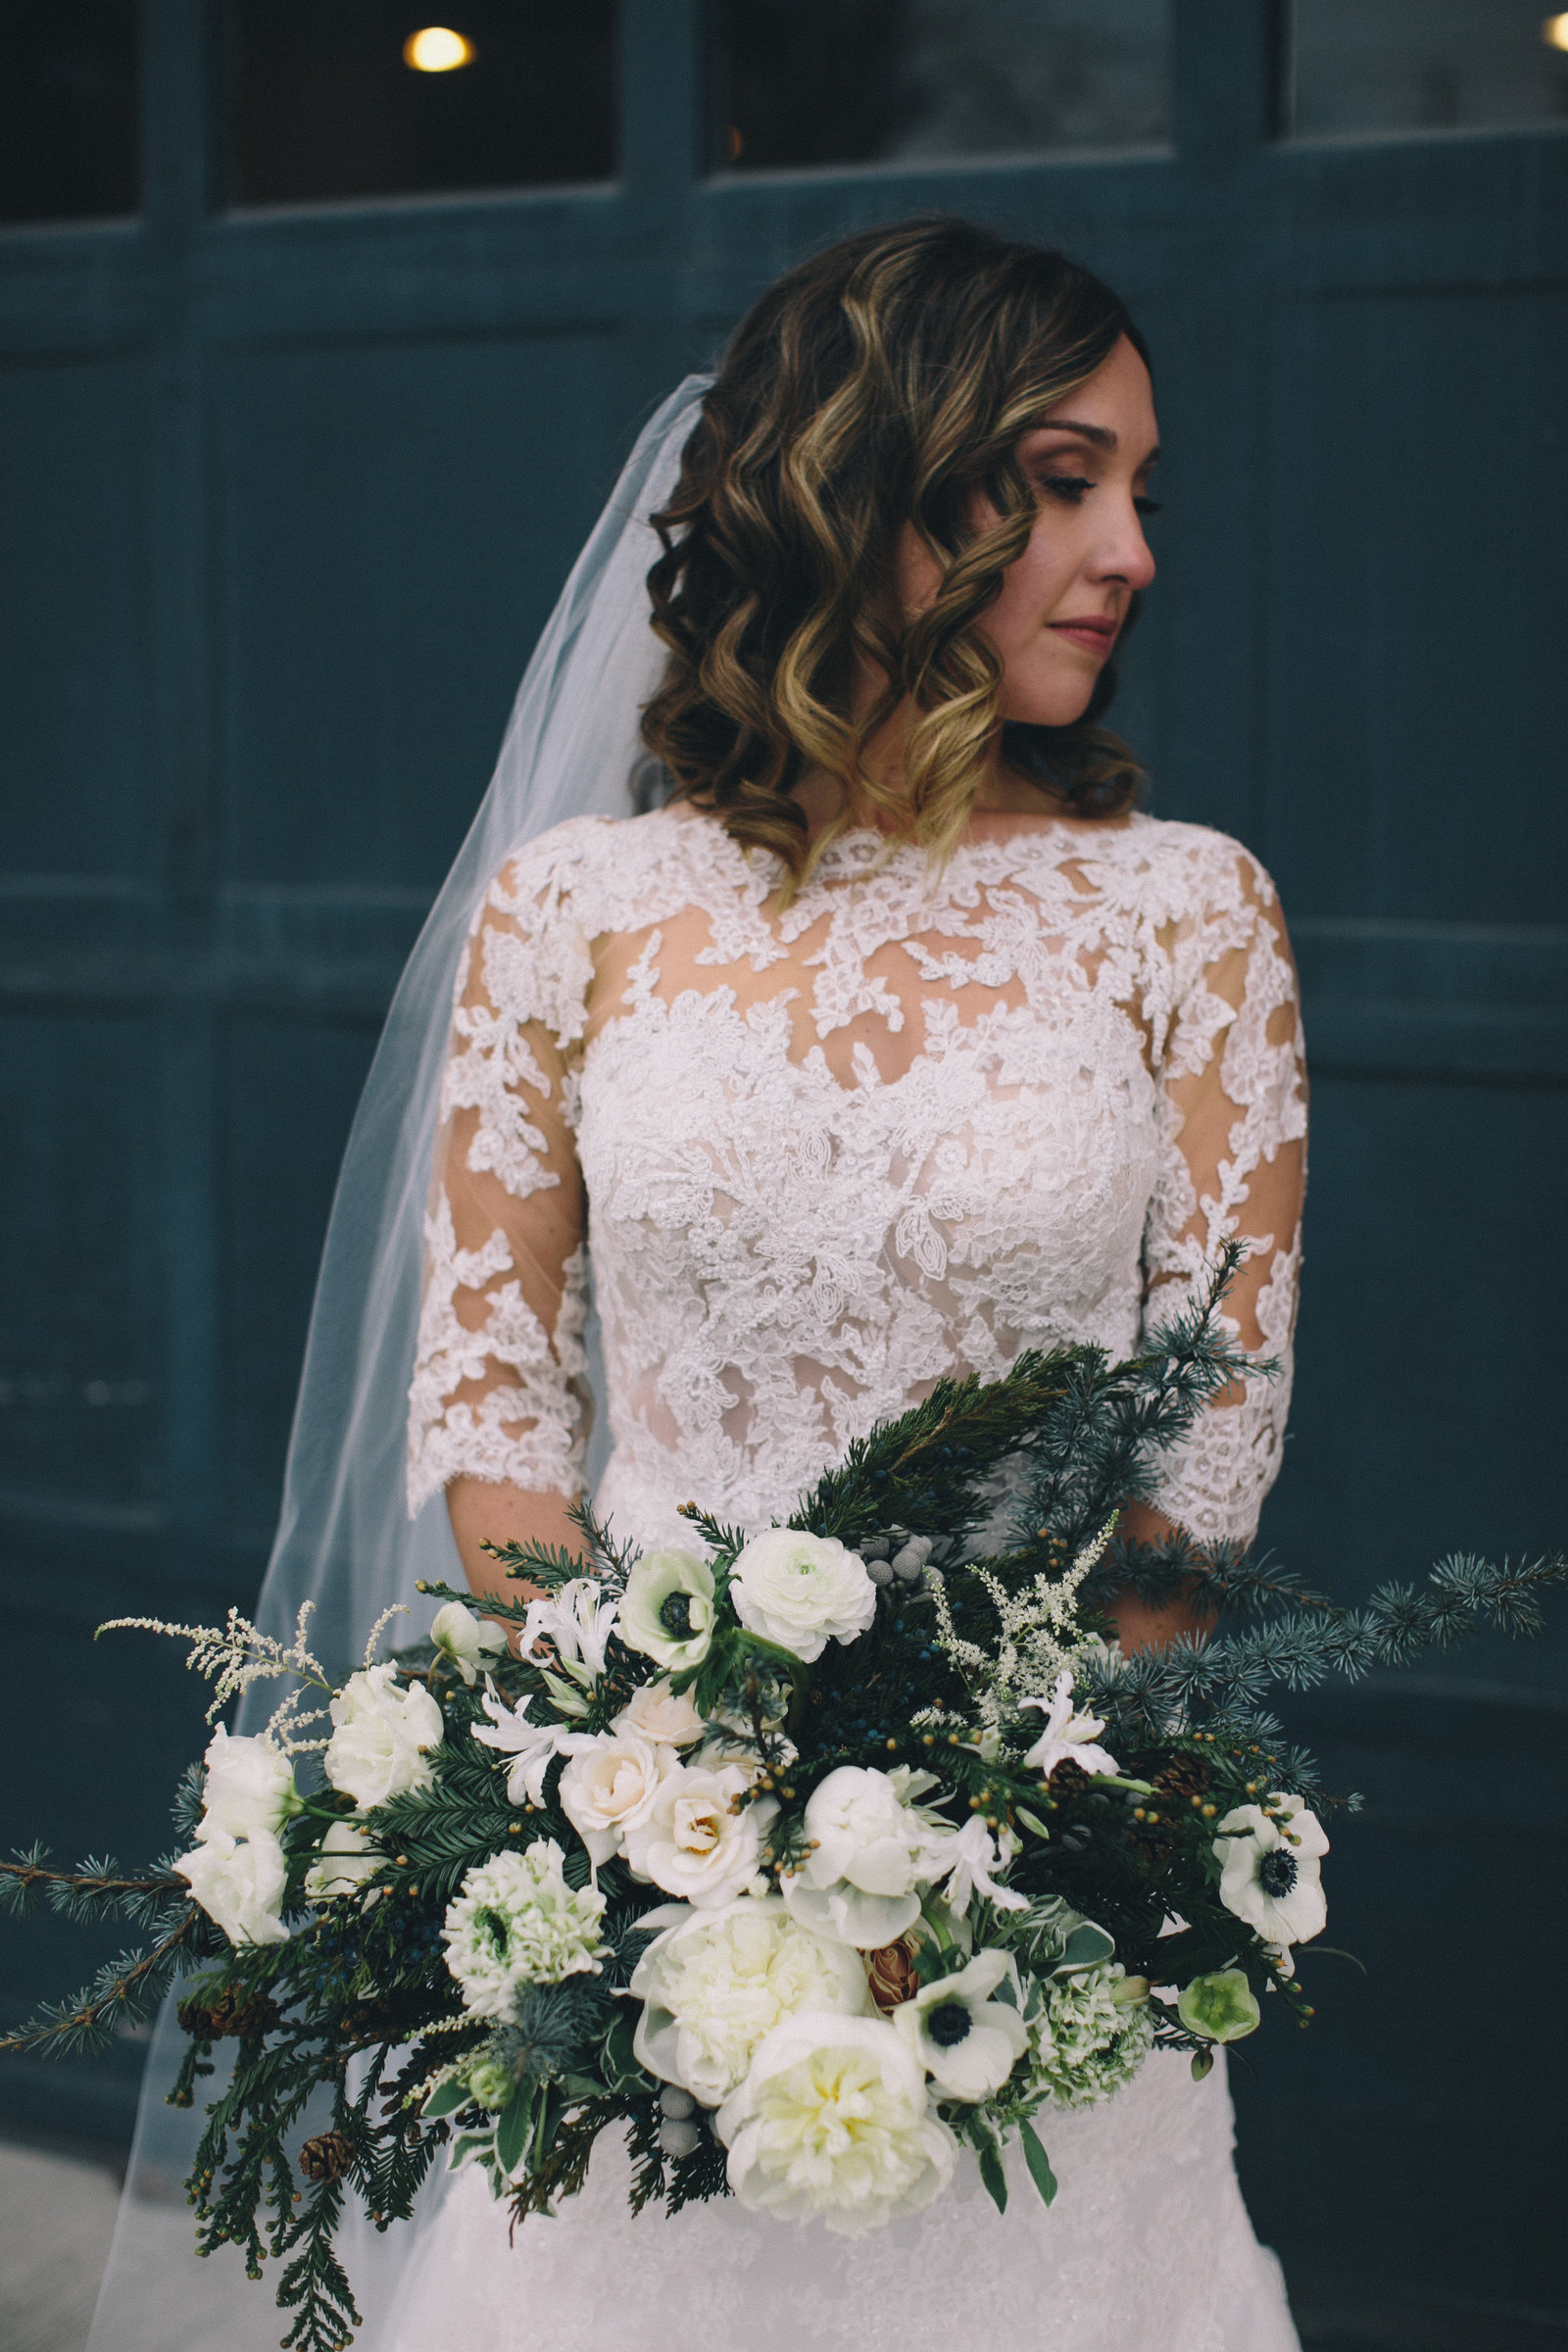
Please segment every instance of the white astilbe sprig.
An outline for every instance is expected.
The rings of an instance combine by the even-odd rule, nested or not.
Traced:
[[[363,1665],[367,1671],[375,1663],[375,1654],[382,1633],[393,1618],[410,1613],[404,1603],[392,1604],[381,1613],[370,1630],[364,1652]],[[307,1609],[313,1604],[306,1603]],[[303,1628],[303,1610],[301,1624]]]
[[[978,1565],[972,1570],[996,1608],[1000,1631],[993,1650],[960,1637],[954,1622],[943,1572],[928,1565],[926,1573],[936,1611],[938,1645],[968,1684],[976,1700],[981,1734],[998,1732],[1004,1716],[1015,1711],[1022,1700],[1049,1694],[1057,1676],[1102,1646],[1077,1620],[1077,1592],[1107,1547],[1115,1525],[1114,1515],[1058,1578],[1044,1572],[1013,1593],[991,1569]]]
[[[322,1720],[326,1710],[305,1704],[312,1689],[332,1697],[334,1691],[323,1667],[307,1646],[307,1626],[314,1604],[307,1600],[300,1609],[291,1644],[265,1634],[232,1606],[222,1628],[176,1624],[142,1616],[108,1621],[96,1630],[146,1630],[191,1642],[186,1666],[214,1682],[214,1695],[205,1719],[210,1723],[235,1698],[260,1682],[294,1676],[298,1686],[284,1696],[270,1718],[265,1735],[287,1756],[323,1749],[327,1739],[303,1737],[307,1725]],[[387,1619],[383,1616],[372,1637],[371,1648]]]

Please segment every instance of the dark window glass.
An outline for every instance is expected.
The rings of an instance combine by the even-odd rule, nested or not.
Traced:
[[[950,157],[1157,142],[1167,135],[1167,0],[718,0],[714,91],[714,166],[739,170]]]
[[[0,0],[0,220],[15,222],[127,215],[138,210],[136,10],[132,0]]]
[[[233,125],[230,193],[233,203],[258,204],[379,197],[603,179],[615,172],[615,11],[613,0],[439,0],[431,15],[382,0],[231,0],[229,63]],[[405,55],[420,30],[457,34],[472,55],[447,71],[417,71]]]
[[[1368,130],[1429,130],[1550,122],[1568,118],[1568,15],[1551,17],[1541,0],[1295,0],[1292,123],[1302,135]]]

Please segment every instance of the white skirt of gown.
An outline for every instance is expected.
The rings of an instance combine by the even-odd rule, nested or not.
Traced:
[[[1233,2117],[1222,2066],[1195,2084],[1185,2055],[1154,2052],[1131,2086],[1103,2106],[1040,2119],[1060,2190],[1048,2212],[1013,2151],[1007,2213],[999,2216],[966,2150],[951,2190],[921,2214],[853,2241],[750,2214],[727,2197],[669,2217],[656,2208],[634,2219],[625,2202],[630,2167],[617,2132],[601,2138],[584,2191],[550,2219],[529,2218],[509,2245],[509,2217],[477,2173],[460,2174],[422,2232],[392,2320],[365,2343],[379,2352],[950,2352],[953,2345],[1015,2344],[1021,2352],[1299,2352],[1277,2260],[1255,2241],[1232,2168]]]

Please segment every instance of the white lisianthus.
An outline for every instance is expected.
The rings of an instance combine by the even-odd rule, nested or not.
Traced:
[[[264,1737],[232,1737],[220,1725],[205,1755],[204,1813],[195,1836],[204,1842],[217,1837],[247,1838],[260,1833],[275,1837],[287,1819],[302,1809],[291,1761]]]
[[[1113,1756],[1095,1743],[1106,1727],[1103,1719],[1074,1713],[1072,1697],[1073,1678],[1066,1668],[1056,1677],[1051,1701],[1037,1697],[1021,1700],[1021,1707],[1042,1710],[1047,1719],[1040,1737],[1023,1758],[1023,1764],[1048,1780],[1057,1765],[1070,1760],[1088,1774],[1118,1774],[1120,1768]]]
[[[713,1909],[739,1896],[758,1873],[760,1829],[777,1810],[776,1800],[766,1797],[747,1806],[743,1801],[748,1783],[744,1770],[730,1765],[709,1770],[677,1766],[662,1782],[647,1817],[626,1832],[623,1854],[633,1875],[703,1910]]]
[[[830,1638],[847,1644],[868,1629],[875,1615],[876,1589],[861,1558],[839,1542],[789,1529],[770,1529],[749,1542],[735,1557],[728,1595],[742,1625],[805,1662],[815,1661]]]
[[[710,1566],[691,1552],[675,1546],[645,1552],[630,1570],[618,1611],[621,1642],[671,1673],[699,1665],[708,1655],[715,1620],[714,1580]]]
[[[638,1687],[625,1707],[612,1719],[612,1730],[635,1732],[650,1740],[682,1748],[703,1738],[706,1728],[704,1719],[687,1693],[675,1694],[666,1679],[660,1679]]]
[[[706,2107],[715,2107],[737,2090],[761,2040],[782,2019],[807,2011],[851,2015],[865,2014],[868,2003],[864,1969],[857,1951],[814,1936],[792,1919],[779,1899],[743,1897],[714,1910],[688,1912],[648,1946],[631,1979],[629,1989],[645,2003],[634,2036],[635,2055],[648,2071],[682,2087]]]
[[[1018,2008],[1018,1984],[1015,1964],[1006,1952],[991,1947],[976,1954],[963,1969],[920,1988],[910,2000],[892,2010],[891,2024],[909,2046],[943,2097],[974,2104],[998,2091],[1029,2045],[1030,2034]],[[1012,1991],[1013,2004],[993,1997],[1004,1984]]]
[[[483,1620],[459,1601],[445,1604],[435,1615],[429,1632],[433,1644],[458,1668],[466,1686],[471,1688],[485,1659],[506,1649],[508,1637],[504,1629],[493,1621]]]
[[[596,1681],[604,1674],[609,1638],[617,1624],[620,1602],[605,1596],[597,1579],[585,1577],[569,1580],[553,1594],[541,1596],[529,1603],[519,1643],[525,1654],[531,1654],[538,1640],[547,1637],[553,1642],[559,1661],[584,1687]]]
[[[921,1910],[918,1886],[937,1875],[954,1834],[913,1801],[936,1784],[936,1776],[901,1766],[890,1772],[845,1765],[828,1774],[811,1794],[805,1809],[805,1832],[814,1847],[800,1870],[786,1875],[781,1888],[790,1913],[815,1932],[866,1950],[890,1944],[913,1925]]]
[[[189,1884],[194,1899],[234,1945],[287,1941],[290,1932],[280,1916],[287,1878],[286,1861],[278,1838],[260,1830],[242,1840],[216,1830],[172,1867]]]
[[[1223,1904],[1268,1943],[1287,1946],[1316,1937],[1326,1925],[1326,1902],[1321,1888],[1320,1862],[1330,1845],[1320,1824],[1300,1797],[1275,1792],[1266,1800],[1273,1813],[1251,1804],[1233,1809],[1217,1823],[1213,1851],[1223,1864],[1219,1893]]]
[[[808,2012],[780,2023],[762,2041],[741,2087],[719,2110],[713,2129],[729,2150],[728,2182],[743,2206],[783,2219],[820,2219],[833,2233],[853,2238],[929,2204],[951,2182],[958,2150],[955,2137],[931,2111],[922,2068],[893,2027],[875,2018],[829,2016]]]
[[[943,1848],[940,1875],[946,1879],[946,1897],[954,1913],[963,1915],[977,1890],[996,1908],[1011,1912],[1027,1908],[1027,1898],[998,1882],[993,1874],[1006,1865],[1018,1851],[1018,1838],[1004,1827],[993,1836],[980,1816],[973,1813]]]
[[[674,1748],[631,1731],[594,1735],[567,1735],[561,1744],[570,1756],[558,1787],[558,1802],[580,1836],[595,1867],[621,1851],[627,1836],[649,1820],[662,1784],[680,1767]]]
[[[601,1972],[600,1926],[607,1898],[595,1888],[572,1889],[563,1877],[563,1852],[556,1840],[543,1838],[520,1852],[505,1850],[467,1872],[458,1895],[447,1909],[442,1935],[449,1971],[462,1988],[466,2006],[472,2015],[501,2018],[509,2014],[518,1990],[526,1984],[557,1983],[573,1974]]]
[[[441,1742],[444,1723],[438,1704],[421,1684],[398,1685],[396,1666],[386,1662],[354,1674],[329,1708],[335,1729],[323,1755],[323,1769],[330,1785],[366,1810],[384,1803],[393,1796],[426,1788],[434,1778],[425,1751]]]
[[[538,1806],[544,1803],[544,1785],[549,1766],[556,1756],[566,1751],[566,1742],[572,1736],[561,1724],[535,1724],[527,1719],[532,1695],[521,1698],[514,1709],[509,1709],[492,1685],[480,1702],[493,1727],[472,1726],[473,1740],[513,1758],[508,1774],[507,1790],[509,1802],[517,1807],[525,1802]]]
[[[344,1819],[329,1826],[317,1860],[308,1871],[305,1882],[306,1898],[317,1903],[357,1893],[380,1867],[385,1856],[372,1844],[361,1825]]]

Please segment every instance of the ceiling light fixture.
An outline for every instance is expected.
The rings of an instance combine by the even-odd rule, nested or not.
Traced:
[[[453,71],[471,63],[476,53],[473,44],[460,33],[446,26],[429,25],[410,35],[403,48],[404,62],[413,70],[426,74],[440,74]]]

